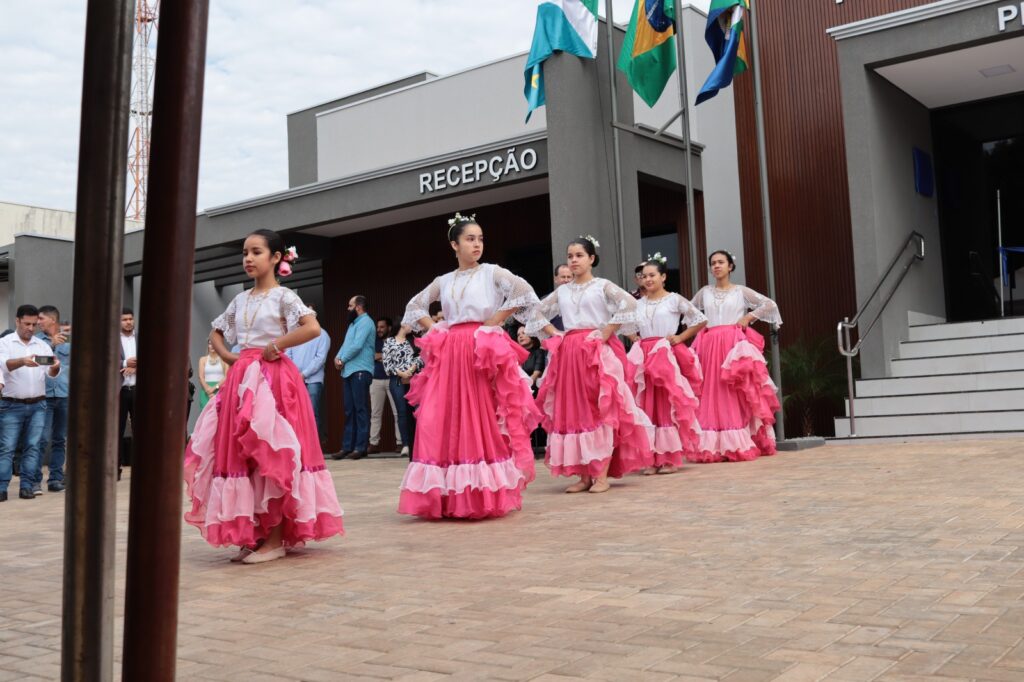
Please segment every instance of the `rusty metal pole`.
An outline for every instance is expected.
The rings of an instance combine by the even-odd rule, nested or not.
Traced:
[[[172,682],[175,678],[182,498],[182,462],[185,443],[188,357],[194,260],[196,209],[208,13],[208,0],[184,0],[160,4],[146,226],[143,254],[138,361],[137,418],[133,431],[135,440],[130,499],[122,679]]]
[[[65,500],[65,515],[61,676],[67,682],[110,680],[113,676],[113,643],[115,532],[115,486],[118,397],[120,388],[118,324],[123,283],[123,248],[134,0],[92,0],[87,4],[77,189],[73,305],[75,339],[72,348],[68,436],[68,487]]]

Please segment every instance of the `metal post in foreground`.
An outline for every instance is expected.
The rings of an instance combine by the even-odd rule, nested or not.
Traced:
[[[61,677],[67,682],[110,680],[113,676],[115,497],[117,414],[120,378],[116,371],[119,351],[118,325],[123,277],[123,244],[134,0],[92,0],[87,7],[77,188],[73,307],[75,339],[72,349],[68,437],[68,485],[65,502],[65,514]]]
[[[618,121],[618,111],[616,82],[617,76],[614,57],[614,29],[612,0],[606,0],[606,16],[607,56],[609,75],[611,107],[614,163],[614,178],[616,194],[616,231],[618,246],[618,258],[622,272],[621,276],[623,285],[631,282],[628,277],[626,257],[624,219],[622,192],[620,133],[616,125]],[[633,287],[626,286],[630,291]]]
[[[853,371],[853,354],[845,354],[847,369],[849,412],[849,436],[852,437],[856,436],[855,416],[855,385]],[[851,348],[851,340],[849,322],[849,317],[844,317],[844,323],[846,323],[843,328],[845,346],[846,350]]]
[[[754,94],[754,108],[755,114],[762,210],[768,298],[777,301],[775,282],[768,172],[763,107],[763,96],[760,63],[760,46],[756,30],[757,20],[753,0],[749,0],[749,18]],[[784,410],[782,403],[781,361],[777,328],[770,333],[772,365],[772,376],[780,396],[780,409],[776,416],[776,426],[777,440],[785,440]]]
[[[690,273],[691,297],[695,295],[700,287],[699,273],[701,272],[703,259],[697,252],[697,226],[695,216],[695,202],[692,178],[692,157],[687,77],[686,73],[684,48],[682,38],[682,17],[680,0],[674,0],[675,24],[677,56],[677,69],[679,84],[679,95],[681,107],[681,115],[682,133],[686,156],[684,177],[686,186],[687,222],[688,240],[690,259]]]
[[[138,362],[137,415],[129,520],[122,678],[126,680],[172,681],[175,677],[181,525],[182,453],[185,445],[188,357],[200,140],[209,1],[161,2],[157,53],[141,301]]]

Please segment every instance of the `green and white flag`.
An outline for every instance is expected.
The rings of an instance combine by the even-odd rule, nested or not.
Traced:
[[[545,96],[543,74],[543,62],[556,51],[563,51],[580,57],[592,59],[596,57],[598,39],[597,0],[540,0],[532,46],[525,68],[525,95],[528,102],[527,122],[533,110],[545,104]]]

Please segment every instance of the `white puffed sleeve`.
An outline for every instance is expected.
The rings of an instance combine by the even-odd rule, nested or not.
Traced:
[[[526,324],[532,320],[532,311],[539,303],[539,299],[530,285],[522,278],[503,268],[495,266],[493,270],[494,284],[504,297],[504,301],[497,310],[500,311],[513,310],[513,317],[521,323]]]
[[[316,316],[316,312],[304,304],[304,303],[296,293],[289,289],[285,289],[280,301],[280,315],[285,324],[286,333],[292,331],[300,326],[300,319],[308,315]]]
[[[777,327],[781,326],[783,322],[777,305],[774,301],[745,286],[740,286],[747,307],[756,318],[767,323]]]
[[[558,316],[560,312],[557,290],[540,300],[534,307],[529,319],[526,322],[525,330],[528,335],[539,338],[544,338],[548,336],[542,329],[550,324],[550,320]]]
[[[406,308],[405,314],[402,320],[402,324],[410,327],[415,331],[419,332],[424,330],[419,323],[419,320],[425,317],[430,317],[429,308],[431,304],[440,300],[441,292],[440,277],[436,277],[431,284],[411,299]]]
[[[673,294],[673,302],[675,306],[674,312],[682,317],[683,323],[686,327],[691,327],[708,321],[707,317],[692,303],[679,294]]]
[[[211,323],[212,329],[219,330],[223,333],[228,348],[235,346],[237,342],[237,335],[236,316],[238,296],[236,296],[229,304],[226,310]]]
[[[629,336],[637,333],[636,325],[637,319],[637,300],[628,292],[606,280],[603,290],[608,311],[611,316],[607,324],[620,324],[619,334]]]
[[[691,304],[699,311],[704,311],[704,294],[708,287],[706,284],[705,286],[699,289],[691,300]]]

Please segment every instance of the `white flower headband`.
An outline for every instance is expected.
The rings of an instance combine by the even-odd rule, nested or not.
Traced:
[[[656,262],[664,266],[667,262],[667,257],[663,256],[660,252],[656,252],[652,255],[649,255],[645,262]]]
[[[588,234],[586,235],[580,235],[579,238],[589,241],[595,248],[599,248],[600,244],[596,238]]]
[[[451,240],[452,231],[457,225],[465,223],[475,223],[476,217],[476,213],[465,217],[458,212],[456,212],[454,216],[448,219],[449,228],[448,233],[449,240]]]

